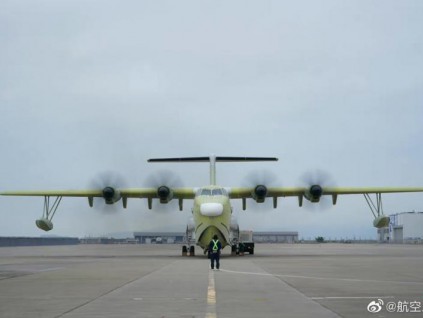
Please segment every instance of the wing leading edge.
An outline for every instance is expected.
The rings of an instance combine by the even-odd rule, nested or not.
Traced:
[[[338,195],[345,195],[362,194],[366,196],[370,194],[375,194],[379,196],[385,193],[402,193],[423,192],[423,187],[359,187],[355,188],[349,187],[322,187],[319,185],[313,185],[309,187],[267,187],[263,185],[258,185],[253,188],[233,188],[229,189],[229,196],[233,199],[242,199],[243,203],[243,210],[246,210],[246,199],[251,198],[260,203],[264,202],[266,198],[273,198],[273,205],[275,209],[277,206],[277,199],[280,197],[298,197],[299,206],[302,206],[304,197],[311,202],[315,203],[319,202],[322,196],[331,196],[333,204],[336,204]]]
[[[328,187],[327,189],[325,186],[322,190],[322,195],[337,195],[360,194],[389,193],[419,192],[423,192],[423,187]],[[268,187],[266,197],[284,197],[305,195],[311,188],[303,187]],[[238,199],[243,198],[254,198],[254,192],[256,188],[230,188],[230,198]]]
[[[323,189],[321,195],[337,195],[389,193],[402,193],[423,192],[423,187],[328,187]],[[51,196],[74,197],[103,197],[103,189],[96,189],[94,190],[45,190],[23,191],[12,191],[0,192],[0,195],[7,196]],[[265,197],[286,197],[306,195],[310,188],[304,187],[270,187],[266,189]],[[129,188],[125,189],[117,189],[122,197],[133,198],[159,198],[157,188]],[[233,199],[254,198],[257,187],[234,187],[229,189],[229,197]],[[172,188],[173,197],[177,199],[194,199],[196,188]]]
[[[104,189],[98,189],[94,190],[50,190],[42,191],[44,190],[26,191],[14,191],[0,192],[0,195],[7,196],[46,196],[77,197],[103,197],[104,193]],[[133,198],[159,198],[157,188],[130,188],[126,189],[116,189],[122,197]],[[193,199],[195,195],[195,188],[172,188],[173,197],[177,199]]]

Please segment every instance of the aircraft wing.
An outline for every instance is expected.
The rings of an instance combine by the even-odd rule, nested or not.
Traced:
[[[419,192],[423,192],[423,187],[329,187],[327,188],[322,188],[322,195],[335,195],[358,194],[387,193]],[[306,194],[310,189],[306,187],[271,187],[267,188],[267,192],[266,197],[278,197],[297,196]],[[230,198],[238,199],[241,198],[254,198],[254,192],[256,188],[230,188]]]
[[[85,190],[50,190],[42,191],[44,190],[26,191],[16,191],[0,192],[0,195],[9,196],[31,196],[64,197],[104,197],[105,190],[107,189],[113,190],[119,193],[122,198],[155,198],[160,199],[159,193],[157,188],[138,188],[116,189],[109,187],[103,189]],[[171,190],[172,198],[179,199],[193,199],[195,195],[195,188],[172,188]]]
[[[394,193],[419,192],[423,192],[423,187],[356,187],[358,188],[350,187],[327,187],[329,188],[324,188],[323,195],[336,195],[341,194],[339,195],[354,194],[364,194],[385,193]]]
[[[321,197],[321,196],[328,195],[332,196],[333,202],[335,204],[338,195],[361,194],[374,194],[393,193],[416,192],[423,192],[423,187],[325,187],[318,185],[313,185],[309,187],[267,187],[259,184],[258,186],[250,188],[229,188],[229,194],[230,198],[237,199],[245,199],[250,198],[254,199],[258,202],[264,202],[265,198],[269,197],[275,200],[279,197],[284,197],[295,196],[299,198],[299,205],[302,206],[302,201],[304,197],[311,202],[319,202]]]
[[[45,190],[47,191],[41,190],[35,190],[33,191],[12,191],[0,192],[0,195],[7,196],[55,196],[76,197],[102,197],[102,190]]]
[[[36,220],[36,226],[45,231],[49,231],[53,229],[52,219],[63,197],[86,197],[90,206],[93,207],[94,203],[94,198],[103,198],[106,204],[113,204],[122,200],[123,207],[127,208],[127,198],[147,198],[149,209],[152,209],[152,203],[153,199],[158,199],[162,203],[167,203],[173,199],[179,200],[179,209],[183,211],[183,199],[190,199],[194,198],[196,189],[192,188],[169,188],[165,186],[157,188],[136,188],[122,189],[110,187],[106,187],[102,189],[86,190],[73,190],[21,191],[0,192],[0,195],[9,196],[39,196],[44,197],[44,208],[42,217]],[[56,198],[50,202],[51,196]]]
[[[152,205],[153,199],[158,199],[162,203],[167,203],[174,199],[179,200],[179,209],[183,211],[183,199],[194,199],[196,188],[173,188],[171,189],[165,186],[161,186],[158,188],[132,188],[122,189],[110,187],[109,186],[102,189],[84,190],[71,190],[25,191],[20,191],[0,192],[0,195],[9,196],[44,196],[48,206],[49,204],[50,197],[56,197],[56,200],[60,201],[63,197],[87,197],[89,204],[92,208],[94,204],[94,198],[103,198],[106,204],[113,204],[121,200],[124,208],[126,208],[128,198],[146,198],[148,201],[148,208],[152,210]]]

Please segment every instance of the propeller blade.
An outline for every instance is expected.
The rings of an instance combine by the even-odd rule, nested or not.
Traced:
[[[247,174],[244,180],[243,184],[245,187],[254,188],[255,194],[255,200],[249,200],[247,204],[252,211],[271,211],[273,208],[273,203],[272,198],[264,198],[267,193],[267,188],[276,185],[277,181],[277,177],[275,173],[269,170],[253,170]]]
[[[159,196],[164,198],[171,193],[172,189],[183,186],[182,180],[177,174],[170,170],[159,170],[154,173],[150,174],[143,183],[144,187],[156,188]],[[180,207],[176,207],[177,200],[171,200],[167,203],[160,203],[158,199],[157,202],[153,202],[153,210],[160,212],[168,212],[177,210]]]
[[[181,178],[171,170],[160,170],[155,173],[148,176],[143,184],[147,187],[151,187],[158,188],[161,186],[166,186],[170,188],[181,187],[183,182]]]
[[[99,173],[96,177],[91,180],[90,184],[90,188],[95,189],[101,189],[103,194],[103,198],[95,198],[93,206],[96,209],[106,213],[112,213],[116,212],[121,208],[115,202],[111,204],[106,204],[106,202],[112,202],[114,197],[117,193],[118,189],[124,188],[126,183],[123,177],[116,172],[108,171],[104,171]]]
[[[314,197],[319,198],[319,202],[311,202],[308,200],[304,200],[304,204],[303,206],[307,209],[318,210],[325,210],[329,208],[333,205],[331,196],[325,196],[321,194],[324,192],[325,187],[331,187],[335,186],[333,179],[328,172],[318,169],[317,169],[303,174],[301,178],[302,186],[308,188],[310,195]]]
[[[255,170],[257,171],[252,171],[247,174],[245,178],[244,185],[250,187],[254,187],[258,185],[264,185],[268,187],[274,185],[277,181],[277,179],[276,174],[268,170]]]

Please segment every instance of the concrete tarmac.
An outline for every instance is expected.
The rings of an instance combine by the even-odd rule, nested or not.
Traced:
[[[209,270],[209,260],[198,252],[196,257],[182,257],[180,245],[89,245],[42,247],[10,247],[0,248],[0,317],[37,317],[44,318],[57,317],[72,318],[117,317],[229,317],[233,318],[286,317],[422,317],[423,313],[423,246],[413,245],[296,244],[256,244],[256,255],[230,256],[228,249],[222,254],[220,271]]]

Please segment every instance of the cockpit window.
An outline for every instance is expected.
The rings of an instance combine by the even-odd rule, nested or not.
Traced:
[[[212,195],[216,196],[217,195],[223,195],[222,190],[223,189],[213,189],[212,191]]]
[[[205,195],[210,196],[211,194],[211,190],[209,189],[202,189],[201,194],[201,195]]]
[[[201,189],[198,193],[198,195],[207,196],[216,196],[227,195],[226,190],[222,188],[217,188],[219,189]]]

